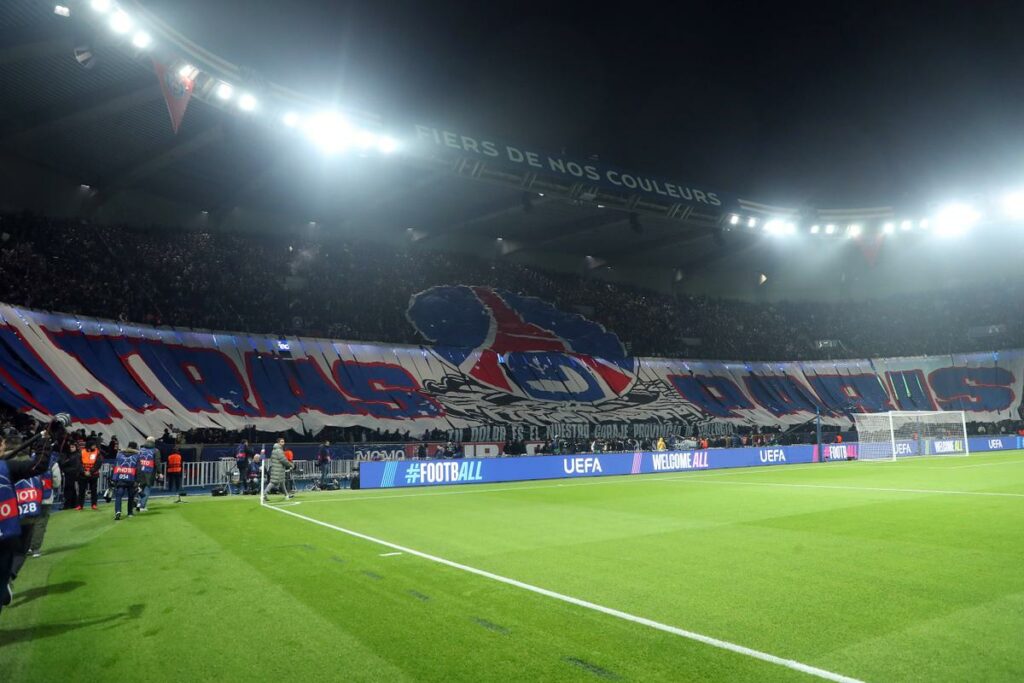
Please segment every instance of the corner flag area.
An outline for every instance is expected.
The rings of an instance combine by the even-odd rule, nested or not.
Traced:
[[[29,559],[0,627],[0,656],[5,680],[247,680],[255,677],[303,680],[576,680],[580,681],[783,680],[1022,680],[1024,673],[1024,451],[959,459],[918,458],[886,463],[851,462],[660,475],[405,490],[308,493],[263,507],[252,497],[193,498],[180,505],[158,498],[146,513],[113,524],[111,509],[55,512],[41,558]]]

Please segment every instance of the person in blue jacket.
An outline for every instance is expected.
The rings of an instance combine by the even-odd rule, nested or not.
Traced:
[[[122,519],[122,500],[126,495],[128,499],[127,516],[132,517],[135,504],[135,495],[139,453],[137,443],[129,442],[128,447],[118,452],[111,475],[111,481],[115,489],[115,512],[114,521]]]

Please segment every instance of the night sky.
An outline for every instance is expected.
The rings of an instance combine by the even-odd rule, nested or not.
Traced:
[[[1024,3],[974,2],[659,3],[643,4],[484,2],[447,3],[404,0],[362,2],[231,0],[142,0],[177,29],[210,50],[302,92],[373,111],[399,123],[424,122],[521,143],[543,150],[589,156],[646,173],[665,175],[771,204],[827,206],[913,205],[1024,183]]]

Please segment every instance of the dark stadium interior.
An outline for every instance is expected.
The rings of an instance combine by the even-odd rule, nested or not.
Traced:
[[[0,0],[0,680],[615,680],[1024,680],[1020,526],[1024,521],[1024,158],[1023,2],[579,3],[273,0]]]

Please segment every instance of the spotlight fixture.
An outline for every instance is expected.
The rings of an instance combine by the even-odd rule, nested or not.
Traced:
[[[248,112],[254,111],[257,107],[257,101],[255,97],[248,93],[243,93],[238,100],[239,108]]]
[[[125,12],[118,10],[112,15],[109,23],[110,27],[115,33],[122,34],[129,32],[135,23],[132,20]]]

